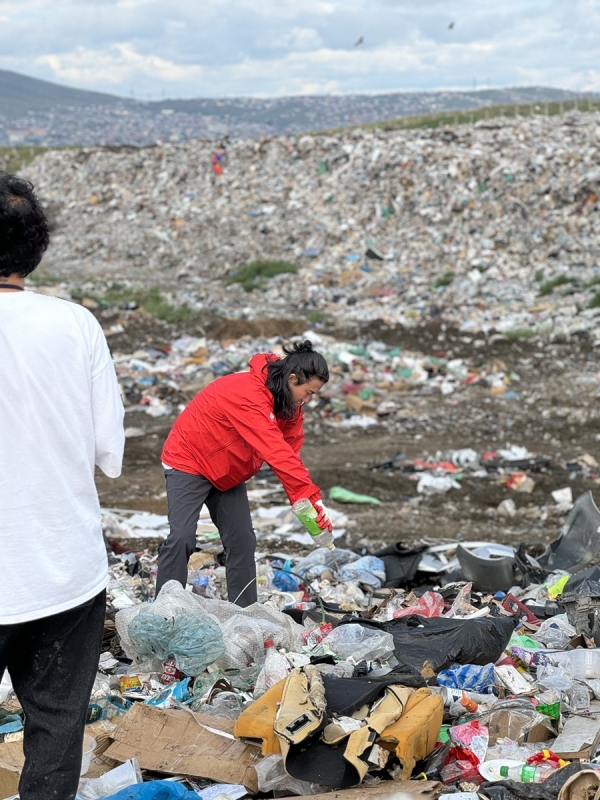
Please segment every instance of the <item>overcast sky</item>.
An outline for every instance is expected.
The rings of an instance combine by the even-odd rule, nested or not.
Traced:
[[[451,88],[494,87],[537,84],[585,91],[600,90],[600,2],[596,0],[0,0],[0,67],[67,85],[141,98],[362,92]]]

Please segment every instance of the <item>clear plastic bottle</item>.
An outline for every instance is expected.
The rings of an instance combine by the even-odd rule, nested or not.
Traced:
[[[331,550],[335,549],[333,533],[329,531],[321,529],[315,521],[318,513],[309,499],[301,499],[292,505],[292,511],[308,531],[312,538],[316,546],[329,548]]]
[[[275,648],[273,640],[267,640],[265,643],[265,650],[264,677],[266,688],[270,688],[280,681],[288,677],[290,670],[287,659]]]
[[[556,771],[556,768],[542,764],[537,766],[524,764],[526,765],[512,767],[506,766],[501,766],[499,770],[501,777],[523,783],[540,783],[547,779],[550,775]]]

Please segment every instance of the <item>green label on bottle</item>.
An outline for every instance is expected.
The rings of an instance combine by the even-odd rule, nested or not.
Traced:
[[[523,783],[534,783],[536,775],[536,767],[531,765],[523,765],[521,772],[521,779]]]
[[[318,536],[323,532],[316,522],[314,517],[309,515],[309,513],[298,513],[298,518],[307,530],[312,536]]]

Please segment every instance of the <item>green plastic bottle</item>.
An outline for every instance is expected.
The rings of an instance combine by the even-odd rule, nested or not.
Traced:
[[[317,511],[309,499],[301,499],[292,505],[292,511],[304,526],[311,536],[315,545],[322,547],[326,547],[332,550],[335,548],[333,535],[330,531],[321,529],[316,522]]]

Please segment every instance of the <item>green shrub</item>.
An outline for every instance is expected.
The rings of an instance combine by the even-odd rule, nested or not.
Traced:
[[[445,287],[451,284],[454,279],[455,275],[454,271],[445,271],[434,283],[434,288],[440,288]]]
[[[594,296],[591,300],[588,306],[588,308],[599,308],[600,306],[600,291],[597,291],[594,295]]]
[[[535,337],[538,333],[537,329],[526,328],[522,329],[516,329],[505,332],[506,338],[511,340],[518,339],[527,339]]]
[[[192,311],[187,305],[179,306],[174,306],[163,296],[158,287],[153,287],[147,290],[135,290],[129,289],[119,284],[113,284],[104,294],[102,301],[111,305],[117,305],[123,302],[133,302],[153,316],[161,320],[173,323],[188,320],[192,315]]]
[[[334,320],[331,316],[324,312],[320,310],[314,310],[306,314],[306,318],[308,322],[315,324],[321,323],[326,324],[332,324]]]
[[[173,323],[188,320],[192,315],[191,309],[186,305],[176,307],[169,303],[160,292],[158,288],[154,287],[143,293],[136,295],[135,300],[139,306],[143,308],[150,314],[161,320]]]
[[[247,265],[239,270],[234,274],[228,277],[226,281],[227,284],[240,283],[247,292],[251,292],[255,289],[265,289],[267,280],[275,275],[285,273],[297,273],[297,269],[295,265],[289,262],[278,260],[256,260]]]
[[[545,282],[540,286],[540,294],[544,296],[551,294],[556,287],[567,284],[573,282],[573,279],[566,275],[563,274],[555,278]]]

